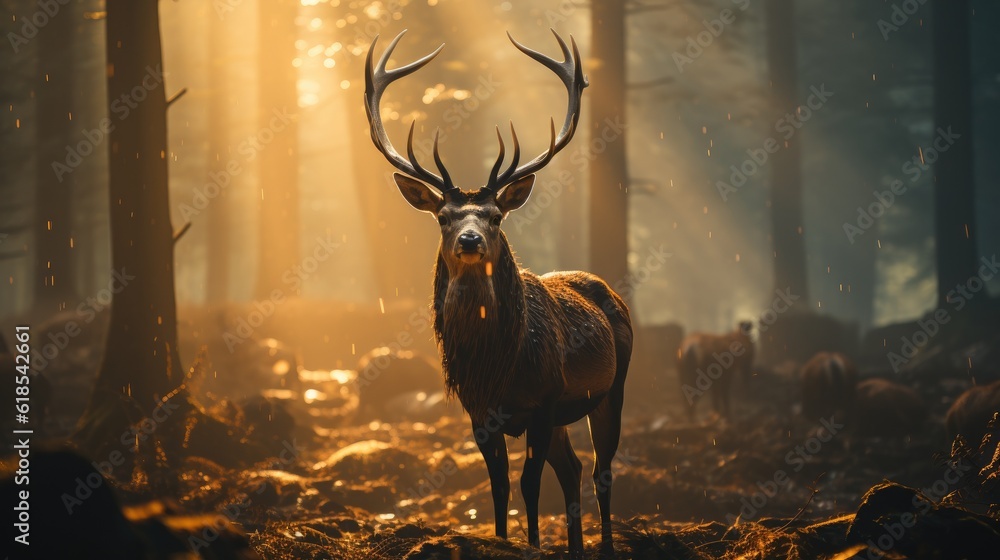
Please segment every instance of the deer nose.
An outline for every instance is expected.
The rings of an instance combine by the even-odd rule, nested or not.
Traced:
[[[483,240],[482,236],[475,233],[467,232],[460,235],[458,239],[459,244],[462,250],[471,252],[473,251],[477,251]]]

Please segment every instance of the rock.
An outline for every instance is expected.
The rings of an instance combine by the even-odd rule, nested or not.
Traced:
[[[438,364],[421,354],[412,351],[394,350],[387,347],[380,347],[369,352],[358,361],[358,385],[360,389],[360,404],[362,417],[367,420],[377,418],[384,419],[388,415],[399,415],[390,404],[399,396],[420,394],[431,395],[443,390],[444,381]]]
[[[246,538],[223,516],[216,514],[189,514],[158,500],[122,508],[108,482],[97,468],[110,470],[108,461],[91,462],[73,450],[66,448],[55,450],[36,450],[30,456],[29,535],[30,548],[19,550],[13,539],[19,534],[13,523],[8,523],[8,550],[20,558],[54,559],[59,558],[97,558],[115,560],[174,559],[178,556],[232,560],[249,560],[259,558],[250,548]],[[17,484],[13,475],[17,462],[10,457],[3,461],[5,474],[0,483],[0,494],[11,504],[18,504],[24,486]]]
[[[866,493],[848,531],[848,542],[864,544],[880,554],[889,549],[913,559],[954,559],[985,560],[995,558],[1000,546],[1000,523],[990,518],[972,513],[959,508],[934,504],[915,489],[889,482],[875,486]]]

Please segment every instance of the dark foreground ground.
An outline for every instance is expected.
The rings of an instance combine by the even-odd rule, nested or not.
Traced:
[[[686,421],[678,402],[637,392],[629,403],[620,449],[615,465],[614,501],[616,548],[619,558],[879,558],[995,558],[1000,542],[1000,526],[991,518],[953,507],[959,504],[981,513],[987,512],[995,463],[978,473],[990,461],[948,463],[948,447],[939,416],[946,403],[936,403],[926,423],[910,437],[864,438],[849,418],[807,423],[792,413],[793,386],[778,377],[736,385],[741,397],[734,422],[717,418],[704,403],[696,423]],[[423,419],[381,421],[354,409],[352,421],[331,410],[285,400],[290,416],[271,400],[242,406],[231,420],[251,426],[244,446],[266,448],[270,458],[242,468],[228,466],[224,445],[214,452],[198,441],[197,428],[190,429],[192,450],[203,449],[174,468],[169,500],[149,490],[150,480],[111,483],[115,495],[127,506],[124,513],[148,534],[151,519],[180,535],[188,550],[213,558],[318,559],[498,559],[561,558],[564,554],[563,500],[553,473],[546,470],[541,501],[542,550],[527,547],[525,517],[517,482],[524,455],[523,440],[510,441],[513,490],[508,521],[510,541],[494,539],[489,479],[465,418],[439,394],[411,396],[425,408],[388,411],[379,416],[417,416]],[[596,558],[599,538],[597,507],[589,476],[584,476],[584,530],[588,553]],[[573,441],[588,474],[593,467],[587,425],[573,426]],[[223,398],[204,409],[222,418],[236,409]],[[348,379],[338,406],[356,408]]]
[[[72,468],[62,455],[50,460],[50,471],[34,471],[33,509],[38,546],[74,544],[55,557],[335,559],[552,559],[564,556],[563,498],[552,471],[545,469],[541,499],[541,550],[526,545],[526,520],[518,480],[525,452],[523,440],[510,440],[512,495],[508,519],[509,541],[494,539],[489,479],[465,416],[440,393],[440,375],[431,366],[426,389],[398,386],[391,367],[374,384],[358,383],[357,372],[346,370],[307,371],[281,348],[264,344],[263,375],[300,369],[301,382],[281,390],[233,392],[234,378],[259,388],[246,365],[233,364],[240,377],[211,376],[186,382],[195,406],[175,413],[140,443],[125,438],[100,452],[96,464],[118,452],[135,459],[136,468],[111,466],[100,477],[92,471],[93,455]],[[953,451],[941,421],[949,405],[970,383],[966,378],[915,383],[928,412],[906,435],[872,437],[873,420],[838,415],[815,422],[798,415],[794,370],[764,371],[734,385],[736,413],[730,421],[716,416],[703,401],[695,421],[687,419],[674,373],[665,367],[659,377],[640,370],[629,381],[621,443],[614,465],[613,507],[618,558],[804,558],[997,558],[1000,542],[997,503],[1000,461],[987,446],[981,454],[962,448]],[[84,401],[93,378],[52,370],[45,372],[62,383],[54,387],[50,428],[66,435]],[[589,474],[594,466],[587,425],[583,421],[571,428],[573,444],[584,464],[583,523],[588,554],[596,558],[599,542],[598,508]],[[155,553],[115,556],[81,552],[84,543],[119,553],[127,542]],[[79,480],[101,481],[82,497]],[[63,519],[46,534],[42,519]],[[9,456],[0,465],[9,474],[17,467]],[[66,495],[81,499],[82,506],[67,507]],[[420,377],[411,371],[398,379]]]

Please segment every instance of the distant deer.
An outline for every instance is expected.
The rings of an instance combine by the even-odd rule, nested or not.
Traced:
[[[1000,380],[989,384],[974,386],[966,391],[956,399],[948,411],[946,417],[946,426],[949,437],[953,440],[958,435],[962,435],[973,449],[978,448],[987,432],[989,423],[995,414],[1000,413]],[[993,443],[996,444],[997,432],[1000,428],[999,424],[994,427]]]
[[[508,213],[523,206],[531,191],[536,174],[571,140],[579,118],[582,90],[588,85],[582,71],[578,49],[571,37],[572,51],[554,31],[565,61],[559,62],[509,39],[518,49],[555,73],[566,87],[569,96],[567,115],[558,136],[552,120],[549,149],[519,167],[520,148],[512,126],[513,154],[509,166],[501,172],[505,154],[503,140],[498,127],[499,155],[484,187],[466,192],[454,185],[440,157],[436,133],[433,154],[440,176],[421,167],[412,148],[414,126],[410,126],[406,159],[392,147],[380,117],[380,100],[388,85],[428,64],[444,47],[406,66],[386,71],[386,64],[405,30],[393,40],[373,69],[372,59],[377,39],[373,41],[367,57],[365,101],[373,143],[399,172],[393,178],[410,206],[435,215],[442,231],[435,269],[433,323],[447,385],[471,417],[473,430],[490,475],[497,536],[506,538],[510,486],[505,435],[517,437],[527,432],[527,451],[521,481],[528,520],[528,541],[539,547],[538,502],[542,470],[546,460],[554,469],[565,497],[570,556],[583,557],[581,513],[581,463],[571,446],[566,426],[587,415],[596,457],[594,477],[602,524],[602,552],[613,552],[610,510],[613,460],[619,443],[624,386],[634,338],[626,302],[598,277],[584,272],[554,272],[539,276],[520,268],[500,226]]]
[[[847,411],[854,405],[856,387],[858,383],[858,375],[857,368],[847,356],[836,352],[820,352],[815,355],[800,369],[802,412],[805,417],[815,420]]]
[[[719,414],[729,419],[731,415],[730,396],[730,388],[733,378],[738,375],[748,378],[751,373],[755,354],[753,342],[750,336],[753,326],[751,322],[741,322],[734,331],[720,335],[701,333],[693,333],[682,340],[677,352],[677,368],[682,391],[686,401],[689,419],[694,420],[698,398],[706,391],[711,393],[713,409]]]

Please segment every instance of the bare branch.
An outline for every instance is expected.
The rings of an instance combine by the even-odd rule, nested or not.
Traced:
[[[179,231],[175,233],[173,237],[173,241],[175,244],[185,235],[192,225],[192,222],[189,222],[183,226]]]
[[[177,92],[166,100],[166,105],[169,109],[171,105],[177,101],[187,93],[188,89],[187,88],[183,88]]]

